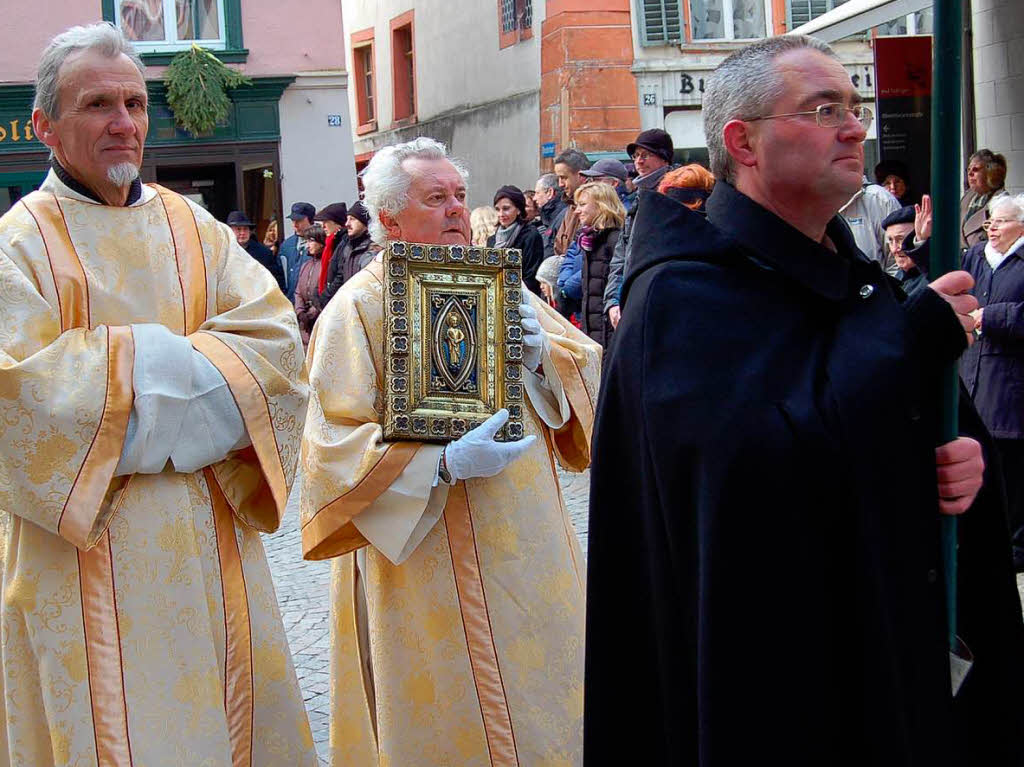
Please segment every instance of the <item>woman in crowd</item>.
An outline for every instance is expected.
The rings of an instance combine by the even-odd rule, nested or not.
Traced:
[[[974,312],[978,326],[976,342],[970,346],[961,359],[962,377],[984,422],[994,437],[1000,453],[1007,496],[1007,505],[1016,572],[1024,572],[1024,195],[994,197],[988,204],[988,218],[984,224],[988,239],[973,245],[964,256],[963,269],[971,273],[975,281],[973,293],[981,307]]]
[[[536,227],[528,221],[525,195],[518,187],[507,185],[499,188],[494,197],[494,204],[498,217],[498,228],[487,241],[487,246],[499,248],[516,248],[522,252],[522,281],[530,291],[539,296],[541,292],[535,273],[544,259],[544,247],[542,238]]]
[[[705,204],[714,186],[715,180],[713,175],[705,168],[698,164],[690,164],[666,173],[659,184],[657,191],[681,203],[698,213],[705,214]]]
[[[321,257],[326,241],[326,232],[320,224],[314,224],[306,229],[302,237],[306,242],[309,258],[302,264],[297,280],[294,298],[294,304],[304,348],[308,345],[313,326],[320,312],[318,301],[321,266]]]
[[[582,328],[592,339],[606,347],[610,339],[613,329],[603,310],[603,300],[611,258],[626,217],[626,211],[614,187],[604,183],[591,183],[578,188],[573,198],[579,212],[581,226],[576,239],[582,254],[581,289],[581,318]]]
[[[472,210],[470,215],[471,233],[471,245],[481,247],[486,246],[488,239],[496,232],[498,225],[498,213],[492,206],[482,206]]]
[[[990,201],[1003,192],[1007,165],[1005,157],[988,149],[981,149],[970,157],[966,173],[968,188],[961,200],[960,208],[961,220],[961,248],[969,248],[980,242],[984,242],[986,235],[984,226]]]

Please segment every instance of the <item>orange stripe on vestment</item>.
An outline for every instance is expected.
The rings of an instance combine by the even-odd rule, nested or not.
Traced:
[[[21,202],[33,217],[40,231],[53,274],[61,319],[61,331],[79,327],[89,328],[89,296],[85,274],[70,237],[62,211],[55,195],[37,191],[22,198]]]
[[[271,418],[269,402],[257,379],[234,350],[214,335],[207,332],[197,332],[188,337],[193,347],[201,353],[215,366],[225,379],[241,414],[257,457],[262,468],[279,514],[283,516],[288,497],[287,481]]]
[[[154,183],[151,187],[157,192],[166,212],[171,232],[183,301],[184,335],[190,335],[196,332],[207,318],[207,282],[206,265],[197,223],[189,205],[182,196]]]
[[[129,767],[132,763],[123,675],[123,666],[114,580],[112,550],[108,531],[98,545],[87,551],[78,551],[78,559],[87,663],[97,761],[98,767]]]
[[[396,481],[418,451],[420,443],[410,442],[396,442],[388,445],[383,455],[365,476],[348,491],[316,512],[302,527],[303,558],[309,560],[319,560],[341,555],[366,545],[367,541],[351,523],[352,519],[368,507]]]
[[[232,767],[250,767],[252,762],[254,702],[252,642],[250,618],[246,586],[236,534],[234,517],[211,469],[207,467],[203,470],[212,503],[221,576],[225,623],[225,662],[224,703],[232,754]]]
[[[98,767],[128,767],[132,764],[110,536],[106,528],[118,503],[104,505],[119,458],[133,398],[132,373],[134,362],[134,343],[129,327],[110,327],[107,336],[107,383],[104,408],[95,436],[67,500],[58,525],[59,532],[78,547],[77,551],[89,687]],[[88,287],[84,270],[72,243],[60,205],[54,195],[34,192],[22,200],[39,227],[52,271],[58,299],[62,331],[91,327]]]
[[[492,767],[518,767],[519,763],[512,724],[491,627],[466,486],[464,481],[459,481],[450,489],[444,515],[463,624]]]

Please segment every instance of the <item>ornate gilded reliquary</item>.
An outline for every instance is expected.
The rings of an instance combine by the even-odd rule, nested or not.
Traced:
[[[465,434],[503,407],[509,409],[509,420],[496,436],[499,441],[513,441],[523,438],[524,370],[521,319],[518,308],[523,299],[520,250],[390,242],[384,257],[385,375],[384,439],[448,442]]]

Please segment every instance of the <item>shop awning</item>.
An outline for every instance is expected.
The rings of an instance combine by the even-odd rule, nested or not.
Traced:
[[[811,35],[826,42],[831,42],[860,33],[898,17],[929,8],[933,5],[933,0],[849,0],[832,10],[791,31],[787,34],[802,34]]]

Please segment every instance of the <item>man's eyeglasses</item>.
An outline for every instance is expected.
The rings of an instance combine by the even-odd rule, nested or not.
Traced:
[[[814,115],[818,126],[825,128],[832,128],[839,127],[846,118],[847,113],[851,113],[861,124],[866,131],[873,121],[873,113],[870,108],[859,104],[848,107],[840,103],[826,103],[819,106],[814,110],[792,113],[777,114],[751,118],[747,121],[763,120],[794,116]]]
[[[982,226],[983,230],[988,231],[992,226],[1001,227],[1010,224],[1016,223],[1017,219],[1007,218],[992,218],[983,222]]]

